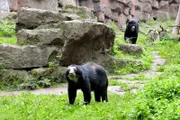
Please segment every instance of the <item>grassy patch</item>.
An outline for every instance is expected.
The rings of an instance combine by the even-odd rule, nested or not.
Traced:
[[[15,45],[17,41],[17,40],[16,36],[12,36],[14,37],[0,37],[0,43],[3,43]]]
[[[109,102],[105,103],[96,103],[93,96],[92,100],[91,105],[84,106],[82,99],[83,101],[82,95],[83,94],[79,93],[76,100],[75,105],[69,105],[68,102],[67,95],[60,96],[54,95],[41,95],[23,94],[19,96],[0,97],[0,111],[1,109],[0,115],[1,119],[51,119],[76,120],[85,120],[90,119],[88,120],[120,119],[124,119],[128,118],[128,114],[125,112],[129,110],[131,105],[131,101],[134,99],[134,95],[130,94],[126,94],[124,97],[118,96],[120,95],[110,94],[109,97]],[[12,101],[13,98],[13,103]]]
[[[0,25],[0,43],[12,44],[15,45],[17,41],[17,39],[15,35],[15,23],[11,21],[7,20],[4,20]]]

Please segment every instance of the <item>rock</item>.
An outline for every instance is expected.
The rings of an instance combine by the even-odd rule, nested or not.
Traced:
[[[57,12],[55,12],[44,10],[32,8],[22,8],[18,11],[16,27],[16,31],[23,29],[33,29],[43,24],[54,23],[56,23],[60,21],[67,20],[68,20],[68,18]]]
[[[158,1],[154,0],[153,0],[152,5],[153,8],[155,9],[159,9],[160,6]]]
[[[50,46],[48,47],[47,45],[46,47],[42,46],[19,46],[3,44],[0,44],[0,60],[4,68],[9,69],[23,69],[34,68],[46,66],[49,64],[47,63],[57,58],[59,52],[58,51],[56,47]]]
[[[103,12],[96,12],[96,15],[99,22],[103,22],[104,24],[105,20],[105,16]]]
[[[114,58],[110,56],[106,56],[106,59],[103,60],[105,61],[101,61],[101,65],[105,67],[105,69],[109,72],[107,73],[111,73],[113,74],[117,72],[119,70],[129,65],[132,66],[137,66],[135,65],[139,66],[140,69],[142,66],[143,66],[141,61],[138,60],[126,59],[121,58],[123,59],[117,58],[119,59],[115,58]]]
[[[88,8],[93,11],[94,11],[94,4],[92,0],[80,0],[79,2],[79,6],[84,6]]]
[[[164,18],[168,19],[170,18],[170,17],[168,12],[158,11],[154,11],[156,10],[152,11],[153,15],[154,15],[158,17],[158,19],[163,19],[161,18],[166,19]]]
[[[43,25],[39,27],[35,30],[20,30],[17,34],[17,39],[18,37],[17,43],[21,45],[36,45],[34,44],[43,45],[50,45],[55,46],[59,49],[60,59],[60,64],[64,66],[67,66],[73,63],[76,64],[81,64],[89,61],[93,61],[100,58],[98,57],[106,53],[107,49],[108,50],[113,46],[114,42],[115,34],[113,30],[102,23],[86,21],[72,20],[74,21],[65,21],[58,23]]]
[[[102,9],[101,6],[100,2],[95,2],[94,5],[94,10],[92,11],[97,12],[101,12]]]
[[[143,53],[143,48],[141,46],[134,44],[120,44],[119,46],[119,50],[123,52],[124,53],[134,55],[139,55]]]
[[[41,77],[45,78],[48,78],[52,80],[53,81],[55,81],[59,83],[64,82],[66,82],[65,73],[65,72],[67,68],[68,67],[64,67],[58,66],[54,68],[53,69],[49,67],[50,68],[37,68],[30,71],[32,72],[29,72],[35,76],[33,77],[39,78],[43,78]]]
[[[26,7],[35,8],[47,10],[54,11],[56,11],[58,6],[58,1],[56,0],[9,0],[10,10],[13,11],[17,11],[22,7]]]
[[[68,5],[64,6],[61,10],[58,11],[65,16],[69,17],[68,18],[68,19],[73,20],[84,20],[88,21],[86,20],[93,21],[97,21],[97,17],[93,14],[91,10],[90,10],[86,7],[83,6],[79,7]]]
[[[64,44],[64,39],[65,39],[63,35],[63,30],[61,29],[48,29],[34,30],[30,30],[22,29],[17,32],[17,36],[16,34],[18,41],[17,39],[17,44],[22,45],[46,45],[63,46]]]
[[[76,6],[79,5],[79,1],[75,0],[58,0],[58,5],[59,3],[61,7],[62,5],[62,7],[68,5]]]
[[[147,20],[151,18],[151,15],[148,13],[143,12],[139,11],[136,11],[135,14],[136,17],[137,15],[137,19],[140,21],[143,20]]]
[[[1,70],[0,73],[1,80],[0,81],[1,83],[3,81],[9,83],[7,82],[11,82],[18,81],[16,80],[22,81],[28,78],[29,76],[27,71],[23,70],[19,70],[7,69],[3,69],[5,70]]]
[[[93,61],[93,60],[98,58],[100,54],[103,54],[100,52],[105,52],[106,49],[110,49],[113,46],[114,42],[115,35],[112,29],[107,27],[106,25],[99,23],[84,22],[78,21],[70,21],[68,22],[64,22],[66,23],[66,27],[67,29],[64,34],[66,36],[67,40],[66,44],[65,44],[63,53],[61,59],[62,66],[63,65],[68,65],[73,63],[77,64],[81,64],[88,61]]]
[[[142,6],[142,11],[146,13],[151,13],[152,11],[152,9],[151,4],[147,3],[143,3],[141,4]]]
[[[100,54],[104,54],[106,50],[110,49],[113,46],[114,42],[115,34],[113,30],[105,25],[106,24],[101,23],[86,21],[72,20],[74,21],[65,21],[55,25],[48,25],[39,27],[39,29],[46,28],[60,28],[63,30],[63,34],[62,38],[58,38],[65,41],[62,50],[62,55],[60,59],[60,61],[61,65],[66,66],[67,66],[73,63],[76,64],[81,64],[85,62],[92,61],[100,56]]]
[[[170,4],[169,7],[169,13],[172,13],[168,15],[170,16],[170,18],[176,19],[176,16],[178,11],[179,5],[177,4]]]
[[[139,0],[140,2],[145,3],[152,3],[152,0]]]

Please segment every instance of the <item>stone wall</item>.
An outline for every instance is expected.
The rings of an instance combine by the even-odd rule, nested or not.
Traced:
[[[113,21],[120,25],[124,24],[129,16],[130,12],[139,20],[148,20],[153,18],[154,17],[158,18],[156,19],[169,18],[175,18],[177,14],[178,9],[178,5],[180,2],[180,0],[80,0],[79,6],[80,5],[82,5],[87,7],[94,11],[97,16],[98,16],[98,20],[107,23]]]
[[[11,12],[12,11],[16,11],[20,9],[22,7],[27,7],[36,8],[43,9],[47,10],[56,11],[58,6],[58,0],[9,0],[9,4]]]
[[[178,10],[178,5],[180,2],[180,0],[9,0],[10,2],[10,9],[13,11],[17,11],[19,8],[24,7],[29,7],[40,8],[42,9],[55,11],[58,10],[58,6],[60,8],[66,5],[81,6],[85,6],[92,10],[98,18],[98,21],[102,22],[107,23],[114,21],[116,23],[120,26],[124,25],[128,17],[130,12],[139,20],[146,20],[154,18],[152,17],[157,17],[157,19],[168,18],[175,18]]]

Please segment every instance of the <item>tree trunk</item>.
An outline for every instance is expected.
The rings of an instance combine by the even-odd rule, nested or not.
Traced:
[[[179,31],[180,27],[178,27],[180,24],[180,5],[179,3],[179,8],[176,19],[175,23],[175,27],[173,28],[172,35],[178,35],[179,33]]]

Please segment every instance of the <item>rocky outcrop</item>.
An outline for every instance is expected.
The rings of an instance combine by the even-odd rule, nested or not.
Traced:
[[[40,30],[20,30],[17,34],[18,39],[17,43],[21,44],[22,45],[31,45],[35,44],[44,45],[50,45],[58,47],[61,51],[63,53],[60,53],[61,57],[60,60],[60,64],[63,65],[67,66],[73,63],[76,64],[81,64],[89,61],[93,61],[98,58],[100,53],[101,54],[105,53],[105,50],[107,50],[111,48],[114,43],[114,39],[115,35],[112,29],[109,28],[105,25],[101,23],[84,21],[72,20],[74,21],[63,21],[59,23],[49,25],[45,25],[41,26],[38,29]]]
[[[61,11],[60,13],[56,12],[50,12],[50,11],[31,8],[23,8],[18,11],[17,21],[16,25],[17,31],[17,44],[22,46],[18,46],[6,45],[2,44],[1,51],[2,51],[1,60],[5,67],[5,68],[16,69],[29,69],[48,66],[48,63],[54,59],[58,61],[60,65],[65,66],[72,64],[82,64],[91,61],[97,62],[100,64],[107,59],[111,59],[106,56],[108,50],[113,46],[114,42],[115,35],[112,29],[106,26],[105,24],[96,22],[92,22],[93,16],[92,19],[85,19],[89,16],[84,17],[84,20],[69,20],[68,22],[65,16]],[[32,17],[32,21],[28,20]],[[29,16],[25,17],[26,13]]]
[[[19,79],[22,80],[22,77],[18,77],[21,73],[21,69],[24,77],[25,75],[24,82],[20,87],[25,88],[35,89],[36,87],[35,83],[45,84],[41,86],[48,86],[50,80],[55,81],[62,81],[64,78],[65,67],[71,64],[83,64],[87,62],[95,62],[105,67],[108,72],[115,72],[115,70],[122,68],[128,65],[133,65],[136,63],[141,66],[141,61],[128,60],[126,59],[118,59],[114,58],[108,54],[108,52],[114,43],[115,34],[113,30],[103,23],[95,22],[91,19],[85,19],[90,17],[83,17],[83,20],[65,19],[70,17],[68,17],[61,12],[54,12],[50,11],[31,8],[22,8],[18,13],[16,26],[17,30],[17,45],[0,44],[0,76],[3,78],[9,78],[15,81]],[[13,75],[9,74],[5,74],[4,70],[13,70],[16,74]],[[28,74],[26,80],[26,73]]]

